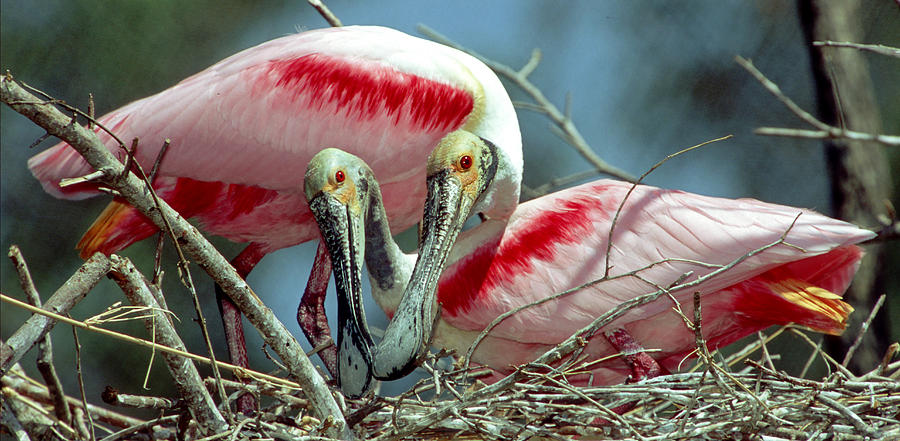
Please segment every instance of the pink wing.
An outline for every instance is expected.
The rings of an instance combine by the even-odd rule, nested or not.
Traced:
[[[493,335],[522,344],[553,345],[622,302],[670,285],[686,274],[685,283],[716,270],[703,264],[725,265],[747,253],[771,243],[786,233],[786,242],[748,258],[731,269],[695,287],[674,293],[689,314],[692,293],[699,290],[710,305],[707,313],[741,310],[757,329],[780,322],[802,321],[798,311],[789,310],[765,312],[766,308],[785,307],[795,302],[779,302],[779,284],[796,281],[814,285],[839,294],[846,289],[862,254],[854,244],[872,237],[873,233],[811,211],[747,199],[729,200],[640,185],[629,197],[616,224],[610,256],[610,277],[641,269],[639,277],[627,276],[605,281],[573,293],[557,301],[529,308],[507,319],[493,331]],[[485,244],[447,268],[440,284],[439,299],[444,307],[442,318],[458,329],[480,331],[500,313],[604,277],[607,243],[612,219],[631,184],[600,180],[524,203],[517,210],[499,245]],[[672,302],[666,299],[633,310],[613,324],[620,327],[671,312]],[[664,333],[683,325],[679,320],[666,322],[672,329],[643,322],[646,328]],[[686,261],[670,261],[646,268],[665,259],[682,259]],[[725,300],[712,302],[712,293]]]
[[[257,240],[276,248],[301,242],[317,236],[302,195],[302,178],[310,158],[324,147],[340,147],[365,159],[382,180],[387,192],[398,187],[407,195],[424,181],[424,162],[442,135],[461,126],[473,109],[472,72],[448,48],[389,29],[374,27],[346,27],[312,31],[280,38],[238,53],[162,92],[129,104],[99,119],[128,145],[135,136],[141,140],[136,159],[149,171],[165,139],[172,140],[155,183],[163,197],[197,217],[212,232],[237,240]],[[30,159],[29,168],[51,195],[76,199],[96,194],[90,186],[58,188],[59,179],[84,175],[92,170],[73,149],[62,143]],[[108,226],[98,235],[107,252],[119,249],[155,230],[131,210],[113,209],[105,214]],[[408,228],[420,215],[424,190],[407,197],[384,198],[392,223],[397,229]],[[125,154],[106,133],[99,133],[102,140],[121,160]],[[202,185],[204,193],[199,196],[192,192]]]

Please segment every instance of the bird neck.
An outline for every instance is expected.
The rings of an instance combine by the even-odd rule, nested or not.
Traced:
[[[373,297],[382,309],[393,311],[399,303],[400,299],[412,272],[415,262],[415,256],[405,254],[396,243],[392,235],[378,185],[373,179],[369,193],[370,197],[365,221],[366,231],[365,259],[370,279]]]
[[[473,111],[461,128],[492,142],[497,148],[498,169],[494,179],[493,190],[486,194],[478,212],[492,219],[508,219],[515,210],[519,200],[523,169],[522,138],[515,109],[507,92],[498,78],[486,65],[466,54],[457,54],[475,79],[474,86],[469,88],[474,98]]]

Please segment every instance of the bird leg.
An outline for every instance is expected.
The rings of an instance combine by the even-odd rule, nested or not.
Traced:
[[[626,380],[626,384],[644,380],[658,376],[664,373],[663,368],[651,357],[646,353],[644,348],[625,330],[620,327],[612,331],[608,331],[604,332],[605,337],[614,348],[621,353],[626,364],[628,365],[632,372]],[[611,411],[620,415],[631,410],[637,405],[637,400],[612,408]],[[592,425],[600,426],[612,424],[608,419],[602,418],[598,418],[592,422]]]
[[[249,368],[249,361],[246,348],[241,312],[237,307],[218,285],[216,285],[216,294],[225,331],[225,336],[232,365]],[[266,253],[261,245],[257,243],[251,243],[230,262],[241,278],[245,279]],[[252,413],[256,408],[254,396],[250,394],[243,394],[236,400],[236,407],[239,412],[246,414]]]
[[[630,383],[637,382],[656,377],[663,374],[663,370],[655,360],[646,353],[644,348],[638,343],[634,339],[627,331],[621,328],[603,333],[612,346],[621,353],[626,364],[628,365],[632,372],[625,383]]]
[[[332,264],[324,241],[320,240],[307,285],[297,311],[297,321],[312,346],[322,360],[326,368],[333,378],[337,378],[337,348],[333,343],[324,305],[329,280],[332,270]]]

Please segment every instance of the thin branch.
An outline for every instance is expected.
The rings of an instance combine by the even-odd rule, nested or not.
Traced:
[[[332,12],[321,0],[307,0],[307,2],[317,10],[324,19],[328,22],[330,26],[335,27],[341,27],[342,25],[341,21]]]
[[[810,130],[786,128],[768,127],[760,127],[754,130],[755,134],[763,136],[772,136],[819,140],[824,139],[845,139],[857,141],[864,141],[877,142],[885,145],[894,146],[900,146],[900,136],[888,135],[872,134],[843,129],[831,128],[834,130]]]
[[[3,388],[8,388],[41,403],[52,404],[52,399],[46,386],[26,376],[20,367],[9,370],[8,374],[0,378]],[[118,427],[126,427],[143,423],[143,421],[138,419],[109,410],[102,407],[88,404],[88,411],[100,421]],[[69,407],[82,407],[81,400],[67,395],[65,399]]]
[[[76,378],[78,383],[81,401],[81,406],[80,408],[87,419],[87,424],[89,428],[85,427],[84,422],[79,418],[78,411],[79,408],[75,407],[75,417],[73,423],[79,430],[83,437],[88,436],[91,441],[96,441],[95,429],[92,416],[88,410],[88,404],[83,379],[81,359],[81,346],[77,332],[77,328],[72,328],[75,354],[75,368]]]
[[[109,260],[101,254],[96,254],[89,259],[45,302],[43,310],[58,314],[67,312],[89,292],[109,270],[110,266]],[[50,331],[55,324],[55,321],[45,316],[35,315],[30,318],[5,341],[0,346],[0,358],[2,362],[0,366],[0,376],[5,375],[8,371],[18,360]]]
[[[900,58],[900,49],[880,44],[867,44],[847,42],[839,42],[827,40],[825,41],[812,41],[813,46],[824,47],[850,48],[866,52],[868,52],[891,57]]]
[[[171,409],[176,406],[176,402],[167,398],[151,396],[143,396],[120,393],[117,389],[107,386],[101,396],[102,400],[106,403],[111,405],[134,408],[147,408],[165,410]],[[216,386],[213,382],[212,386]]]
[[[149,307],[153,316],[145,319],[146,327],[161,344],[186,352],[186,347],[179,337],[173,325],[161,311],[146,281],[128,259],[113,255],[109,257],[112,264],[111,273],[114,280],[120,287],[132,304],[136,306]],[[217,408],[211,396],[205,387],[196,367],[190,360],[168,353],[164,353],[166,364],[173,378],[175,385],[203,432],[209,434],[221,433],[228,429],[228,424]],[[221,395],[224,399],[226,395],[220,382]]]
[[[778,85],[766,78],[750,61],[739,56],[735,56],[735,61],[751,74],[761,84],[774,96],[778,99],[793,113],[804,121],[816,128],[823,131],[828,131],[831,127],[817,119],[809,113],[804,110],[782,92]]]
[[[211,364],[211,360],[206,357],[176,349],[167,346],[95,326],[39,308],[34,307],[28,304],[2,294],[0,294],[0,301],[25,309],[37,315],[43,316],[52,321],[64,323],[82,329],[97,333],[153,350],[174,354],[196,361]],[[278,377],[223,362],[217,361],[220,367],[232,371],[237,375],[251,378],[261,381],[266,381],[279,386],[287,387],[297,390],[301,390],[300,384]]]
[[[532,57],[522,69],[517,70],[496,61],[487,58],[470,49],[463,47],[426,25],[419,25],[417,30],[431,39],[469,54],[483,62],[496,72],[512,81],[530,96],[542,110],[564,134],[564,140],[568,143],[592,165],[596,168],[598,172],[631,182],[636,180],[628,173],[603,161],[586,142],[568,115],[563,113],[548,99],[544,95],[541,90],[528,80],[528,75],[535,69],[540,59],[540,51],[532,51]]]
[[[813,139],[844,139],[879,142],[885,145],[900,146],[900,136],[871,134],[857,132],[829,125],[819,120],[804,110],[782,92],[778,85],[767,78],[748,60],[736,55],[735,61],[745,69],[773,95],[787,107],[790,111],[817,130],[803,130],[765,127],[757,129],[755,133],[768,136],[783,136]]]
[[[39,342],[39,353],[37,361],[37,367],[48,388],[48,390],[53,398],[55,415],[62,421],[72,422],[72,415],[65,401],[65,394],[60,380],[56,372],[53,360],[51,339],[48,332]],[[35,287],[26,263],[18,246],[12,245],[9,252],[9,256],[14,262],[20,281],[29,303],[39,309],[42,304],[40,296]]]
[[[873,306],[869,315],[866,320],[862,324],[855,340],[848,349],[840,366],[847,367],[857,349],[863,341],[863,338],[876,315],[884,303],[886,295],[882,294]]]

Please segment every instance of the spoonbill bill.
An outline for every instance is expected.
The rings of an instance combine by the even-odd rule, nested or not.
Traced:
[[[325,149],[314,157],[305,176],[305,191],[332,258],[339,299],[339,380],[346,393],[359,396],[370,387],[372,373],[378,379],[381,345],[371,343],[360,302],[363,258],[367,265],[374,299],[392,320],[388,328],[425,327],[424,342],[464,354],[481,331],[497,317],[513,309],[574,288],[569,295],[512,314],[493,329],[474,351],[472,360],[503,374],[533,360],[620,303],[674,284],[691,282],[783,237],[784,242],[751,255],[734,266],[687,289],[671,291],[689,318],[693,312],[692,293],[700,291],[704,337],[711,348],[722,347],[770,325],[795,323],[823,333],[841,334],[852,308],[841,300],[863,254],[857,243],[873,237],[874,233],[812,211],[748,199],[725,199],[639,185],[626,197],[633,184],[610,180],[598,180],[525,202],[505,219],[486,219],[480,226],[461,233],[453,246],[428,241],[451,243],[491,178],[499,149],[475,135],[451,134],[438,145],[428,162],[428,194],[419,257],[403,253],[393,240],[374,173],[360,158],[337,149]],[[664,369],[672,370],[695,350],[694,336],[665,296],[653,302],[630,310],[604,329],[624,331],[645,348],[658,349],[652,356]],[[438,276],[435,295],[416,298],[439,309],[432,340],[429,316],[401,315],[403,295],[431,246],[444,253],[426,267],[426,277]],[[630,368],[619,358],[592,365],[590,372],[569,378],[573,383],[608,384],[625,380]],[[592,360],[619,353],[610,341],[594,336],[583,352]],[[406,323],[411,317],[424,322]]]
[[[450,131],[463,129],[492,141],[510,167],[498,173],[484,197],[490,203],[480,208],[488,215],[505,216],[518,202],[522,163],[521,138],[513,105],[497,77],[481,61],[454,49],[383,27],[353,26],[309,31],[273,40],[235,54],[159,93],[131,103],[97,119],[127,144],[134,138],[141,140],[134,159],[147,171],[160,159],[153,185],[159,195],[186,218],[195,218],[206,232],[249,244],[232,262],[243,277],[269,252],[317,238],[319,234],[302,194],[303,169],[323,146],[339,146],[365,159],[381,177],[384,207],[396,233],[420,221],[426,190],[419,184],[425,179],[425,161],[437,142]],[[124,202],[114,199],[77,244],[84,258],[96,252],[113,253],[153,234],[158,229]],[[28,166],[47,192],[60,198],[81,199],[98,194],[96,182],[60,187],[60,179],[88,175],[92,168],[67,144],[61,143],[29,159]],[[239,314],[230,302],[222,302],[231,355],[236,364],[247,365]],[[126,153],[99,125],[94,131],[122,161]],[[170,144],[164,155],[159,154],[166,139]]]

